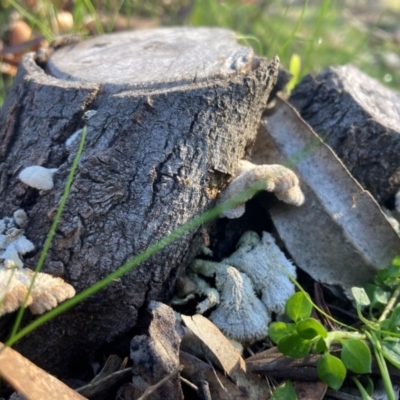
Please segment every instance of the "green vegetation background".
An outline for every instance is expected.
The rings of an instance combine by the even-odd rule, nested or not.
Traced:
[[[400,14],[400,5],[397,0],[375,1],[372,9],[368,1],[346,1],[322,0],[318,1],[249,0],[151,0],[145,1],[133,0],[0,0],[0,28],[5,32],[10,13],[17,10],[37,33],[50,39],[60,33],[51,29],[51,19],[63,8],[71,9],[74,19],[74,27],[69,31],[63,33],[79,33],[85,36],[90,34],[85,27],[85,21],[89,15],[98,34],[112,31],[119,17],[123,17],[128,28],[130,18],[152,20],[161,25],[216,26],[229,28],[237,32],[244,42],[254,48],[257,54],[269,57],[278,54],[284,67],[289,69],[292,59],[292,70],[298,72],[297,80],[309,73],[317,73],[328,66],[352,63],[369,75],[396,89],[400,89],[400,56],[399,52],[400,30],[397,24]],[[4,101],[6,85],[10,83],[4,76],[0,81],[0,104]]]

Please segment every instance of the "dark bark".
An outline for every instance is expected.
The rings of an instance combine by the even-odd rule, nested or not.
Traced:
[[[389,205],[393,200],[394,195],[400,187],[400,95],[383,86],[375,80],[367,76],[351,65],[340,67],[330,67],[315,78],[308,76],[297,86],[290,97],[290,101],[299,111],[301,115],[338,155],[352,174],[361,184],[365,189],[369,190],[381,205]]]
[[[241,55],[242,63],[230,64],[229,70],[209,69],[209,75],[196,78],[206,62],[221,61],[221,51],[216,45],[218,38],[227,41],[226,31],[216,29],[213,41],[203,41],[208,55],[201,58],[187,47],[180,63],[187,63],[189,72],[184,76],[168,76],[170,69],[162,71],[165,86],[137,82],[135,90],[135,82],[109,85],[102,80],[88,82],[74,81],[74,76],[65,79],[49,76],[35,64],[33,53],[24,57],[17,76],[0,114],[0,216],[9,216],[18,208],[25,209],[31,219],[25,235],[36,245],[37,253],[25,261],[25,267],[34,267],[55,214],[79,141],[68,147],[64,143],[83,123],[81,117],[90,108],[98,111],[88,122],[87,140],[61,221],[42,271],[61,276],[79,292],[99,280],[196,215],[211,207],[217,194],[234,172],[239,159],[246,156],[254,140],[262,110],[277,76],[278,62],[252,58],[251,51],[240,46],[231,44],[232,54]],[[138,310],[149,300],[169,300],[176,279],[196,253],[195,232],[190,232],[99,293],[37,330],[17,346],[21,352],[39,365],[63,376],[69,372],[76,356],[92,355],[98,347],[128,332],[137,324]],[[55,188],[50,192],[42,195],[18,181],[18,173],[29,165],[41,165],[48,168],[60,168],[54,177]],[[68,57],[83,58],[88,50],[84,42],[67,49]],[[114,59],[103,60],[111,78],[114,74]],[[132,53],[131,57],[147,57],[145,48],[142,53]],[[5,334],[10,325],[3,321],[1,331]],[[163,41],[158,31],[154,31],[160,47]],[[179,41],[184,41],[188,29],[184,29]],[[104,36],[101,41],[106,42],[110,36]],[[231,63],[230,56],[223,54]],[[135,34],[131,33],[134,44]]]

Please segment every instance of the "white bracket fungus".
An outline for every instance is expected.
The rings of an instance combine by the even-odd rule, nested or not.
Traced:
[[[300,188],[298,179],[295,173],[289,169],[281,165],[276,164],[272,165],[256,165],[244,160],[241,160],[237,171],[236,176],[220,194],[218,200],[220,204],[244,192],[245,190],[255,186],[260,190],[265,190],[269,192],[273,192],[280,200],[292,205],[299,206],[304,203],[304,196]],[[233,208],[226,210],[221,213],[221,217],[226,217],[231,219],[241,217],[245,211],[245,202],[251,198],[253,194],[249,194],[242,203]]]
[[[96,115],[98,111],[96,110],[88,110],[84,113],[83,118],[83,120],[87,121]]]
[[[43,273],[38,273],[35,278],[34,284],[28,297],[26,305],[33,314],[41,314],[55,307],[63,301],[74,296],[75,292],[74,288],[70,285],[66,283],[60,278]],[[14,311],[23,305],[30,286],[35,274],[33,270],[16,268],[14,269],[0,269],[0,298],[2,301],[0,307],[0,316]]]
[[[197,312],[202,313],[217,304],[216,309],[211,313],[210,318],[229,338],[243,342],[250,342],[261,339],[266,336],[271,313],[283,314],[286,300],[295,292],[295,288],[288,275],[296,276],[295,267],[285,256],[276,244],[271,234],[263,231],[262,238],[255,232],[249,231],[242,236],[237,245],[237,250],[229,257],[220,262],[215,262],[197,259],[192,263],[189,277],[198,285],[197,292],[206,295],[206,299],[198,305]],[[207,277],[215,277],[217,290],[220,296],[215,295],[215,289],[210,287],[203,279],[196,277],[193,273],[199,273]]]
[[[53,174],[59,169],[49,169],[39,166],[31,166],[22,170],[18,176],[21,181],[27,185],[34,188],[41,190],[47,191],[52,189],[54,185],[53,182]]]
[[[18,210],[14,212],[13,218],[5,218],[0,221],[0,260],[2,263],[3,268],[11,268],[16,267],[21,268],[23,267],[23,263],[20,257],[21,256],[29,252],[34,250],[34,245],[23,235],[24,231],[21,227],[21,229],[17,228],[26,225],[29,219],[23,210]]]
[[[29,219],[26,213],[23,209],[17,209],[13,214],[14,224],[15,222],[16,226],[23,229],[28,225]]]
[[[34,244],[23,235],[24,229],[28,223],[28,218],[24,210],[18,210],[13,213],[13,218],[5,218],[0,221],[0,316],[14,311],[20,307],[24,302],[26,298],[33,279],[34,283],[27,299],[27,305],[33,314],[40,314],[57,306],[57,304],[75,295],[75,291],[73,287],[65,282],[60,278],[55,278],[50,275],[43,273],[39,273],[35,274],[32,270],[23,268],[22,256],[27,253],[34,250]]]

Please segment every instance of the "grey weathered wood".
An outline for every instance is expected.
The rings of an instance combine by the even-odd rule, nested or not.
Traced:
[[[253,58],[252,48],[240,46],[235,42],[233,32],[224,29],[192,28],[162,28],[151,30],[145,30],[134,32],[124,32],[117,34],[99,36],[93,39],[77,43],[72,46],[65,47],[54,54],[49,61],[46,69],[52,76],[71,81],[83,81],[102,85],[102,91],[111,92],[134,89],[158,89],[170,86],[175,87],[179,84],[185,84],[198,83],[217,78],[225,79],[231,76],[251,70]],[[114,67],[110,75],[110,63]]]
[[[83,124],[81,116],[90,108],[98,111],[88,122],[87,140],[65,210],[44,266],[44,271],[62,276],[75,287],[78,292],[96,282],[188,220],[212,206],[215,197],[235,170],[239,159],[243,158],[252,144],[264,105],[277,76],[278,61],[254,58],[250,49],[237,45],[233,33],[224,30],[180,28],[110,35],[89,40],[61,50],[65,61],[72,60],[77,77],[64,75],[57,77],[47,74],[35,64],[33,53],[24,57],[11,90],[0,113],[0,216],[8,216],[22,206],[31,218],[25,235],[41,249],[58,205],[78,144],[67,147],[65,141]],[[200,240],[192,241],[196,232],[191,232],[83,303],[42,327],[18,344],[18,349],[39,365],[63,376],[69,372],[76,357],[90,355],[104,343],[112,341],[130,331],[137,322],[140,308],[150,299],[167,300],[173,291],[175,279],[192,259]],[[31,164],[60,169],[54,176],[55,186],[52,191],[43,195],[21,183],[17,178],[19,172]],[[95,77],[94,81],[79,75],[79,71],[84,69],[88,54],[92,57],[94,48],[97,52],[97,61],[109,75],[98,80],[99,75],[92,65],[89,75]],[[131,61],[134,72],[130,72],[126,63],[122,70],[132,81],[108,83],[122,72],[117,66],[121,49]],[[161,57],[146,70],[145,65],[150,62],[147,52],[153,57],[155,46],[166,51],[171,67],[166,69]],[[55,52],[47,70],[56,75],[54,64],[61,70],[64,64]],[[25,261],[25,266],[33,268],[38,258],[38,251]],[[0,321],[0,333],[6,337],[9,317]],[[101,57],[102,52],[109,42],[113,48],[112,56]],[[200,37],[198,45],[185,45],[186,37]],[[135,51],[125,50],[130,44]]]
[[[325,145],[287,102],[278,97],[275,106],[266,118],[261,121],[258,137],[253,150],[252,161],[256,163],[289,164],[299,178],[305,201],[301,207],[294,207],[281,202],[271,207],[269,211],[275,226],[288,251],[298,267],[304,270],[315,280],[331,286],[338,286],[343,288],[347,296],[351,297],[351,288],[355,286],[364,286],[371,281],[380,268],[389,267],[394,256],[400,253],[400,239],[384,215],[376,201],[351,175],[331,149]]]
[[[325,141],[338,155],[355,178],[361,183],[363,187],[371,192],[381,205],[393,201],[393,195],[400,189],[400,95],[385,87],[375,80],[367,76],[351,65],[339,67],[330,67],[315,78],[308,76],[295,88],[289,100],[299,111],[302,117],[312,126],[315,131],[325,137]]]

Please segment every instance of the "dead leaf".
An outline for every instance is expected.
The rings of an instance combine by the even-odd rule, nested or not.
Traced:
[[[331,149],[320,139],[289,104],[277,96],[276,105],[268,117],[262,120],[252,159],[257,164],[276,163],[289,165],[296,173],[300,180],[300,185],[306,199],[304,205],[295,207],[280,203],[269,210],[275,226],[287,249],[297,265],[319,282],[343,287],[348,297],[352,286],[362,286],[369,282],[380,268],[389,267],[394,256],[400,253],[400,239],[387,220],[374,198],[358,184]]]
[[[17,352],[0,342],[0,375],[16,390],[21,393],[29,400],[83,400],[85,398],[54,377],[35,365]]]
[[[266,382],[256,375],[250,372],[246,373],[245,364],[244,360],[238,353],[230,342],[214,324],[206,318],[201,315],[195,315],[191,317],[182,315],[182,320],[188,329],[194,334],[188,343],[186,336],[182,342],[181,349],[187,352],[207,358],[215,365],[228,375],[248,398],[258,400],[268,398],[268,392],[269,388]]]

